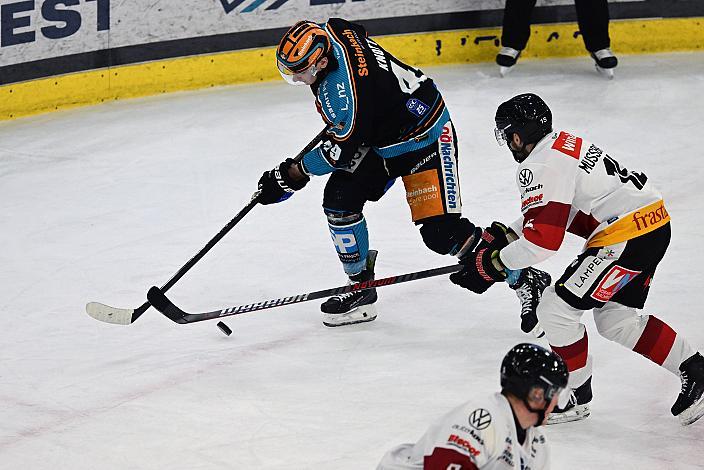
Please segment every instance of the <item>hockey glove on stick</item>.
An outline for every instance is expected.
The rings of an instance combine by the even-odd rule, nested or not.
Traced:
[[[460,271],[451,275],[449,280],[456,284],[478,294],[484,293],[488,288],[496,282],[503,282],[507,276],[503,266],[499,258],[499,251],[494,249],[486,248],[480,248],[459,262],[465,267]]]
[[[495,254],[499,266],[498,251],[513,241],[518,238],[512,230],[500,222],[494,221],[489,227],[485,228],[481,235],[476,251],[461,256],[460,264],[464,265],[464,269],[457,273],[453,273],[450,277],[451,282],[479,294],[483,293],[496,282],[505,280],[506,274],[495,267],[490,261],[483,258]],[[488,262],[489,266],[483,267]],[[491,273],[487,275],[487,270]]]
[[[294,192],[301,189],[311,180],[303,171],[299,163],[290,158],[288,158],[277,167],[269,171],[263,173],[258,182],[258,188],[260,192],[258,198],[258,202],[265,205],[281,202],[292,196]],[[303,175],[303,179],[296,180],[290,175],[289,171],[293,166],[297,166],[300,174]]]
[[[483,234],[482,232],[481,240],[477,247],[477,251],[478,251],[484,248],[489,248],[493,250],[500,250],[518,238],[512,230],[501,222],[494,221],[489,227],[485,228]]]

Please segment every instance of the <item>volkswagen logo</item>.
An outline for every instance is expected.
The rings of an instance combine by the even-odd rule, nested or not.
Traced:
[[[522,187],[526,187],[532,183],[533,179],[533,174],[531,170],[526,168],[520,171],[518,178],[519,182]]]
[[[491,416],[488,410],[480,408],[473,411],[470,415],[468,421],[470,426],[478,430],[482,430],[488,427],[491,423]]]

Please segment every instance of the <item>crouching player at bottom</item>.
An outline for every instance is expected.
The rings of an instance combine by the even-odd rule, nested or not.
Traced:
[[[561,391],[567,386],[568,374],[566,365],[557,354],[534,344],[523,343],[515,346],[504,357],[501,367],[501,391],[482,401],[469,401],[455,408],[430,427],[416,444],[403,444],[392,449],[384,457],[376,470],[424,469],[429,470],[465,470],[524,469],[537,470],[550,468],[550,455],[546,437],[540,427],[545,423],[546,417],[556,405]]]
[[[567,132],[552,132],[552,112],[541,98],[533,94],[521,94],[503,103],[497,108],[495,133],[499,144],[506,143],[518,163],[517,180],[521,192],[523,217],[512,224],[513,232],[522,233],[521,238],[499,250],[479,249],[469,256],[464,269],[455,275],[453,281],[475,292],[485,290],[487,284],[504,280],[512,271],[541,262],[556,252],[561,245],[566,231],[582,236],[587,240],[585,247],[554,285],[545,290],[537,309],[538,320],[553,350],[564,359],[570,372],[571,401],[563,408],[556,409],[548,420],[549,424],[585,419],[590,414],[592,363],[585,326],[580,320],[585,310],[592,309],[597,330],[603,337],[620,344],[670,371],[681,379],[681,391],[670,412],[684,425],[691,424],[704,415],[704,357],[666,323],[652,315],[641,315],[636,311],[644,306],[654,274],[668,247],[671,235],[670,218],[660,194],[644,173],[629,171],[598,146]]]

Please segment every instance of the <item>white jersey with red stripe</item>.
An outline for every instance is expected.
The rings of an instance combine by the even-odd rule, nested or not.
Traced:
[[[509,402],[502,394],[496,393],[483,402],[469,401],[455,408],[431,426],[416,444],[402,444],[390,450],[383,458],[376,470],[405,470],[409,469],[426,470],[537,470],[549,468],[549,448],[545,435],[541,428],[532,427],[527,430],[523,446],[518,442],[515,422]]]
[[[508,269],[518,269],[530,266],[545,260],[559,249],[567,231],[587,239],[587,246],[615,244],[644,234],[664,224],[669,219],[662,203],[662,196],[643,173],[629,171],[599,147],[577,136],[563,131],[549,134],[537,143],[531,153],[517,168],[517,182],[522,198],[521,207],[524,216],[510,226],[521,238],[500,251],[500,259]]]

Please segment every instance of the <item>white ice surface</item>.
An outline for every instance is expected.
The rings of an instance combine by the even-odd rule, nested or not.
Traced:
[[[397,443],[415,441],[435,418],[464,400],[497,391],[499,362],[509,347],[528,338],[519,331],[518,299],[503,285],[479,298],[439,277],[381,289],[376,322],[329,330],[320,323],[318,301],[252,313],[227,320],[235,333],[225,338],[212,322],[178,326],[152,309],[131,326],[98,323],[83,312],[86,301],[98,301],[126,309],[140,306],[150,285],[162,285],[246,204],[262,171],[297,152],[321,127],[309,90],[275,83],[217,89],[120,102],[0,124],[0,469],[373,469],[385,451]],[[575,130],[600,145],[630,169],[644,170],[663,192],[673,219],[673,241],[656,279],[646,310],[663,318],[698,347],[704,346],[702,201],[704,176],[701,136],[704,126],[704,54],[622,57],[613,82],[597,76],[588,58],[522,62],[510,76],[500,80],[493,64],[426,69],[445,93],[459,136],[464,213],[479,224],[513,219],[519,214],[513,159],[492,137],[495,106],[518,92],[536,91],[551,105],[557,127]],[[668,412],[679,390],[679,379],[639,356],[601,338],[586,315],[595,367],[593,414],[587,421],[550,428],[555,469],[692,469],[704,466],[704,420],[684,429]],[[169,292],[175,302],[190,310],[212,309],[326,288],[345,283],[320,206],[325,178],[317,178],[285,204],[256,208]],[[378,277],[451,264],[452,260],[427,251],[411,221],[399,182],[381,201],[366,208],[373,247],[379,250]],[[570,238],[559,254],[542,265],[557,277],[580,248],[580,240]]]

